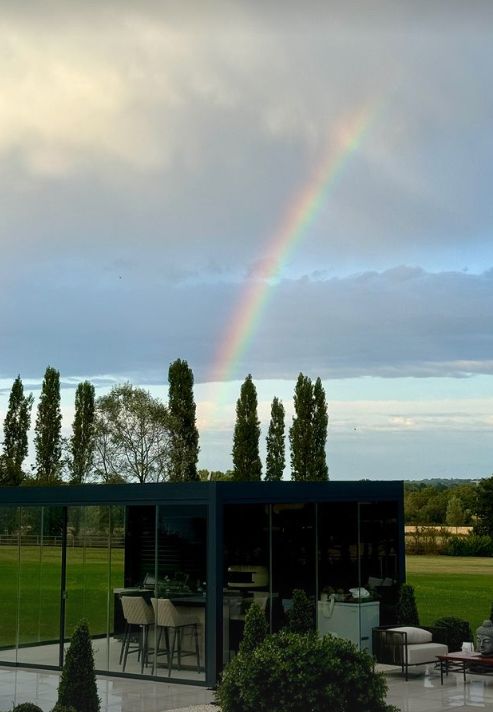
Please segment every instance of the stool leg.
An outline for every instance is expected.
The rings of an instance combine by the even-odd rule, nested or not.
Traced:
[[[171,674],[171,671],[174,655],[176,641],[177,633],[177,629],[173,627],[173,635],[172,640],[171,651],[169,659],[169,671],[168,675],[170,678]]]
[[[125,623],[124,633],[123,637],[120,654],[119,662],[120,666],[122,663],[125,647],[126,642],[128,633],[129,625],[126,621]]]
[[[129,623],[128,630],[127,639],[126,641],[124,657],[123,666],[123,673],[125,670],[129,651],[129,647],[131,635],[131,629],[132,627]]]
[[[200,655],[199,644],[198,629],[198,625],[194,623],[193,629],[194,628],[195,647],[196,651],[197,661],[197,671],[200,672]]]

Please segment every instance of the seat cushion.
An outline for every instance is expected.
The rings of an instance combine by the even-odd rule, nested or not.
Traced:
[[[436,657],[440,655],[446,655],[448,652],[448,648],[446,644],[432,643],[426,643],[422,644],[412,644],[407,646],[408,656],[408,664],[413,665],[436,662]]]
[[[432,643],[432,632],[420,628],[414,627],[404,626],[402,627],[394,627],[391,629],[400,632],[407,633],[407,642],[408,646],[414,644]]]

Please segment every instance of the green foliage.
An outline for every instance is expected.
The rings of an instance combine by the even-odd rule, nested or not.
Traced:
[[[436,554],[443,553],[446,548],[448,540],[453,536],[448,529],[442,527],[438,528],[428,525],[416,526],[413,532],[406,535],[406,553],[411,554],[431,555]]]
[[[294,402],[295,414],[289,433],[291,449],[291,467],[293,481],[324,481],[328,479],[328,471],[325,450],[328,420],[325,394],[320,378],[313,385],[311,379],[300,373],[295,387]]]
[[[419,617],[415,598],[415,594],[413,586],[406,584],[402,584],[400,591],[399,599],[397,607],[397,619],[399,624],[411,626],[419,626]]]
[[[168,405],[170,414],[173,421],[173,433],[170,456],[170,481],[195,481],[199,480],[197,469],[199,446],[199,436],[196,424],[196,405],[194,400],[193,389],[194,380],[193,373],[187,362],[179,358],[170,364],[168,373],[169,389],[169,398]]]
[[[243,638],[240,644],[240,653],[248,655],[264,640],[268,632],[268,626],[265,613],[257,603],[253,602],[247,612],[245,619],[245,624]]]
[[[367,653],[357,651],[354,645],[345,640],[329,636],[321,638],[314,634],[303,635],[284,630],[277,634],[268,636],[250,655],[235,658],[226,670],[223,680],[218,689],[217,698],[223,712],[319,712],[326,710],[337,712],[387,712],[394,709],[385,704],[387,686],[383,675],[373,671],[373,660]],[[224,694],[224,680],[228,680],[228,694]]]
[[[469,622],[456,617],[442,617],[433,622],[433,638],[434,642],[442,643],[447,645],[449,652],[461,651],[462,642],[473,641],[473,636]]]
[[[233,477],[233,470],[228,470],[225,472],[217,470],[213,471],[206,469],[198,470],[199,481],[232,481]]]
[[[482,535],[471,533],[466,536],[451,536],[448,540],[447,545],[443,553],[450,556],[481,556],[488,557],[493,555],[493,541],[491,537],[487,535]]]
[[[126,383],[115,387],[106,395],[97,400],[95,435],[95,472],[105,482],[116,481],[120,478],[126,481],[136,480],[141,483],[154,481],[158,482],[167,479],[170,467],[170,456],[172,433],[172,425],[167,408],[160,400],[151,396],[149,392]]]
[[[261,479],[261,471],[262,467],[259,452],[260,423],[257,414],[257,392],[250,373],[242,385],[239,398],[236,407],[236,419],[233,444],[233,479],[237,481],[257,481]]]
[[[275,396],[271,406],[271,418],[268,433],[266,440],[267,447],[266,464],[266,474],[265,479],[268,481],[277,481],[282,479],[285,466],[285,411],[282,402]]]
[[[474,510],[477,518],[474,528],[475,533],[490,536],[493,540],[493,477],[481,479],[477,486],[476,494],[476,498]]]
[[[17,705],[13,708],[12,712],[43,712],[41,708],[35,704],[30,702],[26,702]]]
[[[314,611],[314,606],[304,591],[300,589],[294,589],[292,595],[292,607],[288,610],[287,615],[288,620],[287,629],[293,633],[306,634],[314,631],[315,626]]]
[[[28,434],[30,426],[33,398],[32,393],[25,397],[22,381],[19,374],[15,380],[10,393],[8,407],[3,426],[4,435],[2,465],[0,469],[0,484],[18,486],[23,478],[22,464],[28,453]]]
[[[325,446],[326,448],[328,421],[327,406],[325,392],[320,378],[317,378],[313,390],[313,398],[314,402],[313,409],[312,432],[312,446],[311,469],[309,479],[312,481],[325,481],[329,480]]]
[[[62,419],[60,403],[60,373],[49,365],[45,372],[38,406],[35,430],[36,464],[36,478],[37,484],[48,485],[58,484],[60,480],[61,456],[61,429]]]
[[[421,482],[405,482],[405,520],[407,524],[425,525],[429,524],[438,525],[447,523],[451,526],[461,526],[471,524],[472,514],[475,508],[477,486],[474,482],[457,483],[453,480],[445,482],[439,482],[435,484],[425,484]],[[452,505],[448,503],[454,498],[459,501],[463,516],[460,516],[459,505]],[[448,510],[452,506],[452,511]]]
[[[79,712],[100,712],[100,702],[97,692],[92,645],[87,622],[82,619],[75,629],[66,655],[58,689],[58,705],[75,708]]]
[[[86,381],[78,384],[75,397],[75,412],[70,442],[71,460],[70,464],[71,476],[71,482],[75,484],[81,484],[87,479],[92,467],[94,451],[95,423],[95,388],[90,382]]]
[[[459,497],[453,494],[448,500],[446,514],[446,521],[447,525],[456,527],[463,526],[465,522],[465,515],[462,503]]]
[[[74,707],[68,707],[57,703],[50,712],[77,712],[76,708]]]

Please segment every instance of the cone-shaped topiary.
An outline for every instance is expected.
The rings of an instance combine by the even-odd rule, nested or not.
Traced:
[[[51,711],[52,712],[77,712],[77,710],[73,707],[67,707],[58,703],[57,703]]]
[[[66,656],[58,689],[58,705],[65,707],[72,707],[79,712],[100,712],[100,702],[97,692],[92,645],[88,625],[85,620],[81,620],[75,629]]]
[[[259,605],[254,602],[249,608],[245,618],[245,624],[243,638],[240,644],[240,653],[249,654],[263,641],[268,632],[268,626],[265,614]]]
[[[403,584],[400,591],[400,595],[397,608],[397,619],[399,624],[411,626],[419,626],[419,617],[415,597],[414,589],[411,585]]]
[[[13,708],[12,712],[42,712],[41,708],[35,704],[34,703],[26,702],[27,703],[22,703],[18,705]]]
[[[294,633],[305,634],[314,631],[314,608],[312,603],[304,591],[300,589],[294,589],[292,596],[292,608],[287,612],[288,620],[287,629]]]

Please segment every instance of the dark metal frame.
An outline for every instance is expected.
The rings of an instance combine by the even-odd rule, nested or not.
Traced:
[[[170,505],[199,504],[207,506],[207,590],[206,613],[206,682],[197,684],[214,685],[222,668],[222,647],[223,533],[224,507],[229,504],[263,504],[296,503],[357,502],[393,501],[397,503],[398,529],[399,533],[397,562],[400,581],[405,579],[403,482],[399,481],[365,481],[352,482],[245,482],[239,483],[221,482],[173,483],[68,486],[45,488],[0,488],[0,507],[59,506],[64,508],[64,551],[62,555],[62,577],[66,559],[66,525],[67,507],[79,506],[118,505]],[[61,590],[60,631],[64,632],[65,591]],[[111,676],[123,675],[112,671]],[[145,675],[138,678],[144,678],[156,679]],[[64,662],[60,654],[60,666]]]

